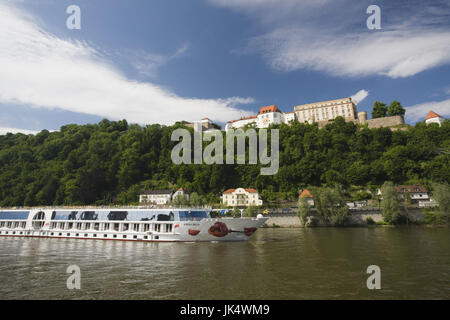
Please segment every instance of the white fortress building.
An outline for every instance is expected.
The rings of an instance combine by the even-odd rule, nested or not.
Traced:
[[[294,112],[286,113],[282,113],[276,105],[272,105],[268,106],[265,106],[260,109],[257,115],[239,119],[228,121],[225,126],[225,130],[227,131],[231,129],[243,128],[247,125],[253,125],[257,128],[267,128],[271,124],[275,124],[288,123],[295,120],[295,116]]]
[[[345,121],[368,126],[368,128],[395,127],[405,126],[404,117],[400,115],[383,117],[381,118],[367,119],[367,111],[357,112],[357,101],[353,101],[351,97],[344,98],[317,102],[295,106],[294,111],[285,113],[281,112],[277,106],[273,105],[262,107],[257,114],[249,117],[228,121],[225,126],[225,131],[232,129],[244,128],[247,124],[258,128],[266,128],[272,124],[279,124],[283,123],[288,124],[293,121],[312,124],[317,123],[320,129],[338,117],[343,117]],[[440,116],[431,111],[427,118],[427,123],[435,122],[441,124],[444,119]]]
[[[306,122],[310,123],[332,120],[339,116],[344,117],[346,121],[352,121],[357,119],[357,108],[356,103],[353,102],[351,98],[345,98],[343,99],[338,99],[295,106],[294,109],[295,114],[298,121],[303,123]]]

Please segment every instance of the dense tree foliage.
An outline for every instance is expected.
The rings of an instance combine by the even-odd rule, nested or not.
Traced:
[[[404,115],[406,111],[399,102],[395,100],[389,106],[387,114],[389,116],[394,116],[399,115],[403,116]]]
[[[388,128],[372,129],[352,123],[346,123],[343,118],[339,118],[321,130],[317,125],[297,123],[277,125],[280,130],[280,167],[278,173],[272,176],[260,175],[260,165],[174,165],[171,160],[171,150],[178,143],[171,141],[171,132],[182,124],[171,126],[149,125],[144,127],[122,121],[103,120],[97,124],[81,125],[69,124],[54,133],[44,130],[35,135],[9,134],[0,136],[0,206],[14,206],[131,203],[138,201],[139,192],[146,189],[156,189],[185,187],[191,192],[195,192],[209,203],[218,202],[221,192],[228,188],[245,187],[258,189],[266,200],[280,196],[296,200],[298,189],[313,186],[334,186],[337,182],[345,187],[353,185],[371,188],[382,185],[384,181],[390,180],[397,184],[412,183],[450,182],[449,158],[448,151],[450,147],[450,122],[445,121],[442,127],[420,123],[406,130],[392,131]]]
[[[447,223],[448,223],[450,215],[450,187],[448,184],[438,183],[433,183],[433,197],[438,203],[438,207],[436,208],[436,212],[442,220],[446,219]]]
[[[348,215],[349,209],[345,202],[345,197],[342,186],[337,185],[332,188],[326,187],[316,187],[312,188],[312,193],[314,200],[314,205],[317,211],[317,214],[326,222],[331,222],[336,225],[342,225],[346,222]]]
[[[386,117],[388,110],[385,103],[379,102],[380,101],[375,101],[373,106],[372,113],[372,118],[377,118]]]

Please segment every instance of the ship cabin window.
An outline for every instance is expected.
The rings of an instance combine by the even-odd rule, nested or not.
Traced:
[[[172,232],[172,224],[166,224],[166,232]]]
[[[133,239],[137,239],[137,235],[135,235],[134,234]]]
[[[156,232],[161,232],[161,224],[155,224],[154,227]]]
[[[125,224],[123,224],[123,231],[128,231],[129,227],[129,224],[127,223]]]
[[[26,222],[22,222],[21,225],[22,228],[25,228],[26,224]]]
[[[134,224],[134,231],[138,232],[139,230],[139,224]]]
[[[109,223],[105,223],[104,226],[103,230],[109,230],[110,228],[110,224]]]
[[[11,228],[12,223],[11,222],[7,222],[7,228]]]
[[[150,228],[150,224],[146,223],[145,225],[144,223],[144,232],[148,232]]]
[[[75,233],[77,234],[74,236],[78,237],[79,235],[79,233]]]
[[[115,234],[114,233],[113,238],[117,238],[117,235]]]
[[[115,231],[119,231],[119,223],[115,223],[113,224],[114,228]]]
[[[87,235],[85,232],[84,237],[88,237],[88,233]]]
[[[148,236],[144,236],[144,239],[147,240],[148,238]]]
[[[16,222],[15,224],[15,228],[19,228],[19,222]]]
[[[87,230],[91,229],[91,223],[86,223],[85,230]]]
[[[67,232],[66,236],[70,236],[72,234],[68,233]]]
[[[4,222],[0,222],[0,227],[4,227]]]
[[[62,233],[57,234],[60,236],[62,236]]]
[[[93,234],[93,237],[97,237],[97,234]]]
[[[82,223],[77,223],[76,225],[76,229],[80,230],[82,225]]]
[[[126,239],[127,237],[127,235],[123,235],[123,238]]]
[[[69,222],[71,223],[68,223],[68,229],[72,229],[73,227],[73,223]]]
[[[106,238],[109,236],[106,234],[104,234],[103,237]]]
[[[98,232],[99,228],[99,223],[95,223],[94,226],[94,230],[97,230]]]

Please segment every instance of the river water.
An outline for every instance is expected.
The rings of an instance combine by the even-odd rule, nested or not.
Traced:
[[[153,243],[64,239],[10,238],[0,237],[0,299],[450,299],[450,230],[446,228],[409,227],[405,228],[334,228],[296,229],[259,229],[248,242],[190,243]],[[381,270],[381,290],[367,290],[366,281],[369,276],[366,272],[369,265],[378,265]],[[79,265],[81,276],[81,289],[67,290],[66,280],[71,276],[66,272],[69,265]]]

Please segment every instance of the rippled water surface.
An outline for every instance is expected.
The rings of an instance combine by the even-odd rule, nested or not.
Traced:
[[[409,228],[365,228],[259,229],[249,242],[220,243],[156,243],[63,239],[0,238],[0,299],[450,299],[450,233],[448,228],[432,228],[413,227]],[[367,277],[366,270],[369,265],[378,265],[381,269],[381,290],[368,290],[366,286]],[[69,276],[66,272],[68,265],[79,265],[81,272],[81,290],[67,290],[66,281]]]

